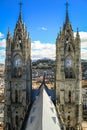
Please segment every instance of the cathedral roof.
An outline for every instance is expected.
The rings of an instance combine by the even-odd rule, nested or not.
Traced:
[[[56,110],[54,105],[52,101],[48,95],[45,89],[44,83],[43,85],[42,83],[42,87],[41,87],[39,95],[36,97],[36,99],[33,104],[31,109],[29,117],[27,122],[26,129],[24,130],[47,130],[49,129],[54,130],[52,129],[56,130],[60,130],[61,128],[60,129],[60,124],[58,119]]]

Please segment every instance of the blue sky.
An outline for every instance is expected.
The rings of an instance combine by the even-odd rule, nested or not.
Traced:
[[[23,2],[22,11],[23,17],[23,21],[25,24],[27,28],[28,32],[30,32],[30,34],[32,45],[32,59],[39,58],[37,57],[41,58],[45,57],[54,58],[55,56],[55,43],[57,35],[65,20],[65,11],[66,9],[64,4],[66,3],[66,0],[22,0]],[[19,12],[19,6],[18,4],[20,0],[3,0],[1,1],[0,2],[0,62],[4,62],[5,52],[5,41],[7,33],[8,28],[9,26],[12,36],[18,18]],[[72,26],[75,33],[78,26],[81,37],[81,41],[82,41],[81,45],[82,49],[81,50],[82,54],[82,58],[85,57],[87,57],[87,49],[86,45],[87,41],[87,0],[67,0],[69,4],[69,16]],[[40,53],[41,50],[41,55]],[[40,55],[41,57],[38,56]]]

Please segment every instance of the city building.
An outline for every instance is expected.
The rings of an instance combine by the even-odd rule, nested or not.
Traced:
[[[82,110],[83,114],[82,112],[83,118],[84,119],[82,120],[87,121],[87,81],[84,81],[83,79],[82,84],[82,99],[83,111]]]

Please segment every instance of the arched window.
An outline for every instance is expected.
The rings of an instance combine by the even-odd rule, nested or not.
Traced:
[[[15,120],[16,127],[18,127],[18,115],[16,115]]]
[[[69,91],[68,96],[68,103],[71,103],[71,91]]]
[[[10,123],[6,123],[7,130],[11,130],[11,127]]]
[[[68,116],[68,121],[70,121],[70,116]]]
[[[65,68],[65,78],[75,78],[75,76],[74,72],[72,68]]]
[[[18,92],[19,91],[15,90],[15,101],[17,104],[18,100]]]

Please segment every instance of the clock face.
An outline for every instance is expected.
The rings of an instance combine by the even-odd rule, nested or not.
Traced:
[[[71,67],[72,65],[72,60],[70,59],[66,59],[65,64],[66,67]]]
[[[14,64],[14,66],[18,68],[19,66],[20,68],[22,64],[22,60],[19,58],[17,59],[15,59]]]

